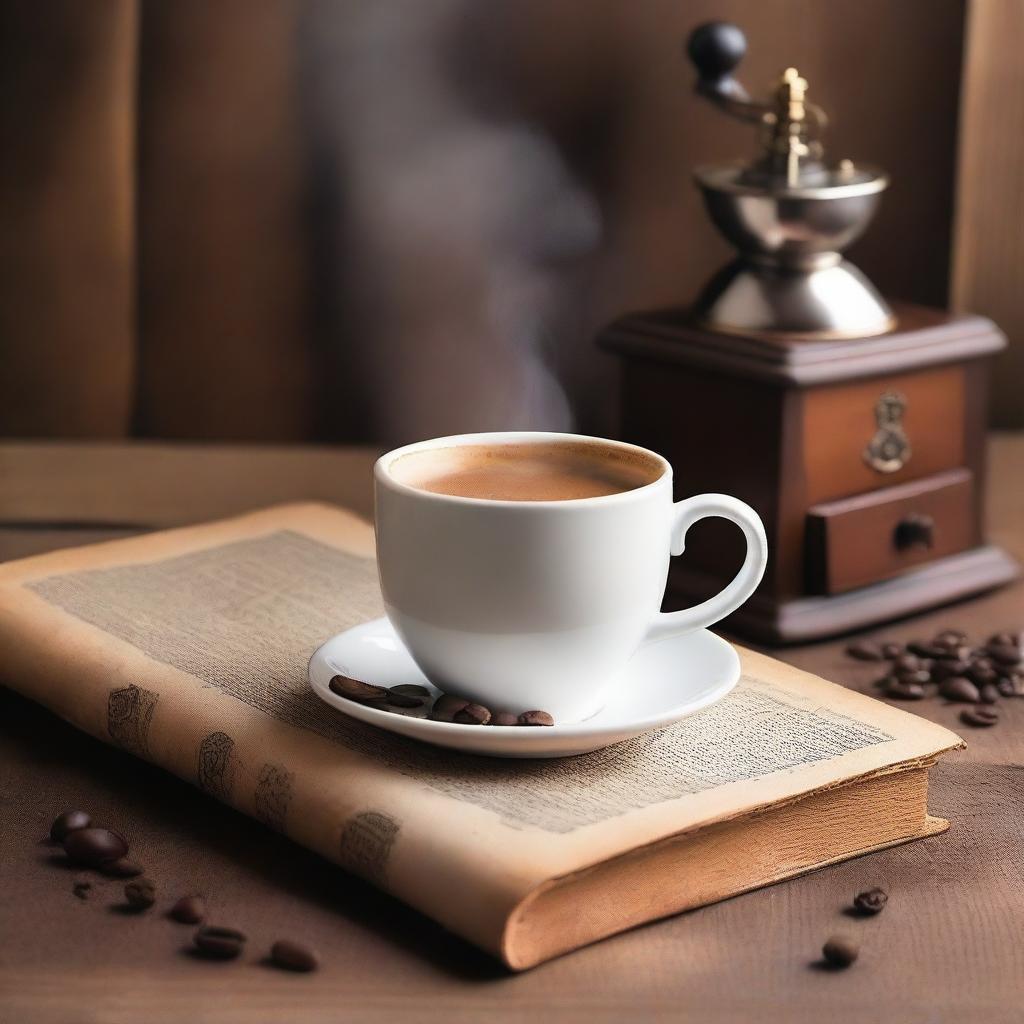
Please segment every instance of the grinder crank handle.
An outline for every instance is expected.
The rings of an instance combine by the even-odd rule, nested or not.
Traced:
[[[696,92],[727,113],[745,121],[759,121],[768,109],[767,105],[751,100],[748,93],[732,74],[746,53],[747,45],[745,35],[736,24],[715,21],[701,24],[691,33],[686,47],[687,53],[698,74]]]

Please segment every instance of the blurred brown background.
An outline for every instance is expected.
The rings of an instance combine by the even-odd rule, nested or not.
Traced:
[[[878,219],[850,256],[892,297],[975,309],[997,317],[1015,345],[997,377],[997,419],[1024,425],[1024,327],[1013,269],[1024,255],[1021,189],[1023,79],[1005,41],[1024,32],[1024,5],[1014,0],[861,0],[857,4],[806,0],[182,0],[0,0],[0,130],[5,141],[0,170],[0,436],[140,437],[394,442],[467,429],[575,426],[594,433],[615,429],[614,365],[591,345],[596,328],[628,309],[684,303],[729,253],[704,216],[688,170],[695,163],[749,154],[754,136],[696,99],[681,47],[692,26],[712,18],[739,21],[750,41],[740,78],[759,93],[784,64],[796,63],[832,119],[827,152],[883,165],[894,178]]]

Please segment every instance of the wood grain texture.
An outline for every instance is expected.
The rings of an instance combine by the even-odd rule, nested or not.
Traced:
[[[1019,809],[1024,802],[1024,700],[1006,702],[999,727],[969,732],[970,748],[935,769],[931,811],[952,820],[950,833],[839,865],[624,934],[515,977],[435,924],[191,787],[92,739],[7,691],[0,691],[0,758],[5,820],[0,836],[0,863],[4,864],[0,1019],[36,1024],[208,1021],[229,1024],[269,1021],[458,1024],[553,1021],[581,1024],[669,1021],[695,1024],[857,1022],[1009,1024],[1017,1021],[1024,992],[1024,958],[1019,941],[1024,907]],[[136,854],[167,895],[204,890],[218,923],[235,924],[250,934],[250,954],[239,964],[204,963],[185,954],[190,929],[159,917],[113,914],[117,883],[100,883],[91,900],[79,901],[70,892],[77,873],[53,865],[49,848],[39,843],[56,813],[74,805],[90,808],[96,818],[126,828]],[[1024,556],[1024,436],[998,438],[990,449],[989,534],[1019,557]],[[956,624],[976,636],[1024,622],[1024,583],[878,631],[873,636],[904,641]],[[182,449],[154,461],[148,482],[158,484],[161,464],[180,492],[172,516],[200,518],[211,469],[244,477],[260,470],[256,453],[240,449],[235,470],[225,452]],[[80,518],[139,517],[154,507],[147,495],[119,479],[115,450],[59,446],[49,452],[50,467],[80,465],[77,487],[84,487],[92,457],[124,504],[100,503],[87,492]],[[307,479],[288,465],[349,466],[350,480],[334,482],[368,507],[368,453],[294,452],[294,462],[270,451],[264,468],[292,472],[293,494],[284,478],[265,488],[279,498],[306,496]],[[848,660],[839,641],[787,650],[785,660],[867,693],[879,666]],[[18,445],[13,457],[36,484],[0,472],[0,495],[9,507],[47,509],[32,493],[61,493],[61,515],[73,515],[73,487],[56,488]],[[259,963],[271,940],[286,936],[305,939],[320,949],[325,966],[314,976],[285,975]],[[858,964],[841,974],[821,969],[817,955],[826,936],[839,931],[855,934],[863,949]],[[842,913],[855,892],[878,884],[889,890],[890,906],[875,919],[853,919]],[[957,707],[928,700],[912,710],[957,729]],[[230,503],[223,489],[211,493],[209,514],[222,514]],[[144,472],[136,450],[123,451],[123,473]],[[10,452],[0,446],[5,471],[15,465]]]
[[[930,561],[966,550],[972,544],[976,531],[973,523],[972,478],[968,470],[958,469],[927,479],[815,506],[808,511],[808,571],[817,575],[810,588],[811,593],[835,594],[887,579]],[[900,524],[914,516],[926,516],[932,527],[932,538],[925,544],[901,546],[897,534]]]
[[[952,269],[952,299],[956,308],[982,313],[993,318],[1007,334],[1011,347],[1000,357],[994,379],[994,422],[1004,426],[1024,426],[1024,401],[1020,395],[1024,380],[1024,308],[1020,296],[1020,268],[1024,258],[1024,191],[1021,187],[1024,168],[1024,63],[1020,58],[1020,43],[1024,33],[1024,5],[1017,0],[971,0],[967,5],[967,28],[961,105],[956,209]]]

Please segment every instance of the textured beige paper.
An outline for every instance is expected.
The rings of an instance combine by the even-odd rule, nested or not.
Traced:
[[[306,685],[306,660],[317,646],[339,630],[381,614],[370,526],[348,513],[318,505],[292,505],[217,523],[56,553],[0,567],[0,645],[4,652],[4,681],[94,735],[152,761],[388,890],[472,941],[500,955],[506,924],[516,909],[537,887],[671,836],[919,759],[961,743],[952,732],[754,653],[741,651],[744,675],[737,689],[719,704],[666,729],[592,754],[551,761],[521,762],[462,755],[380,732],[324,706]]]

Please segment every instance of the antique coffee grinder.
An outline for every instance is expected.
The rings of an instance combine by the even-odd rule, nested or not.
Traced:
[[[739,496],[756,508],[766,523],[772,555],[764,581],[755,596],[726,622],[726,630],[771,642],[798,642],[885,621],[1007,582],[1019,573],[1015,561],[982,539],[988,359],[1006,344],[999,330],[985,318],[885,301],[842,252],[865,230],[889,181],[883,172],[844,160],[830,168],[823,149],[824,112],[808,100],[808,83],[794,67],[785,69],[766,102],[753,100],[731,74],[745,53],[746,41],[737,26],[711,22],[692,33],[687,51],[698,72],[697,93],[730,115],[757,126],[760,154],[751,162],[702,166],[694,172],[712,222],[739,252],[736,259],[714,275],[691,307],[626,316],[605,329],[598,342],[622,358],[622,437],[664,453],[675,466],[678,495],[715,490]],[[721,521],[707,520],[693,528],[685,556],[674,563],[669,592],[678,604],[691,602],[718,590],[742,562],[742,541]]]

